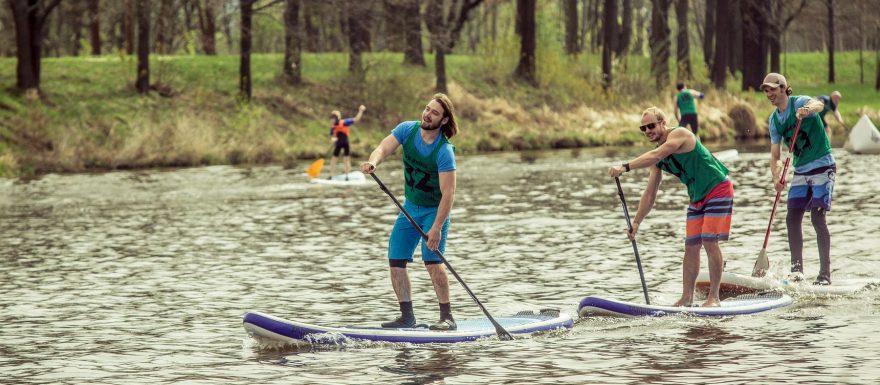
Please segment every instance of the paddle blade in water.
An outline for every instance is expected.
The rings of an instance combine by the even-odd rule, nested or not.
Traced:
[[[312,164],[307,170],[307,174],[312,178],[317,178],[320,174],[322,168],[324,164],[325,160],[322,158],[323,159],[319,159]]]
[[[765,276],[769,268],[769,262],[768,258],[766,254],[766,249],[762,249],[760,253],[758,258],[755,263],[752,274],[753,277],[761,277]]]

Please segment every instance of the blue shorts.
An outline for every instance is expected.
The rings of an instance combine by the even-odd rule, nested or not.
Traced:
[[[831,209],[831,204],[836,171],[836,165],[833,164],[828,166],[822,167],[803,173],[795,173],[789,189],[787,207],[797,209],[808,211],[814,208],[821,208],[827,211]]]
[[[405,260],[411,262],[413,261],[413,255],[416,247],[422,239],[420,234],[410,223],[403,213],[400,213],[393,227],[389,241],[388,258],[394,260]],[[406,210],[426,234],[432,227],[437,214],[438,207],[420,206],[405,201],[403,205]],[[432,251],[427,248],[425,241],[421,241],[421,247],[422,259],[425,262],[441,262],[440,258]],[[441,230],[441,239],[439,245],[439,252],[444,253],[448,230],[450,223],[450,218],[447,218]]]

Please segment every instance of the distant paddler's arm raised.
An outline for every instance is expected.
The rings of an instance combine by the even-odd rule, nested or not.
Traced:
[[[361,172],[368,174],[373,173],[379,164],[396,151],[400,144],[394,136],[390,133],[371,154],[367,162],[364,162],[361,166]]]
[[[430,250],[437,250],[442,236],[441,230],[449,215],[454,202],[454,197],[456,186],[456,174],[454,170],[453,171],[443,172],[439,173],[439,183],[442,196],[437,210],[437,214],[431,228],[428,233],[428,241],[427,245]]]

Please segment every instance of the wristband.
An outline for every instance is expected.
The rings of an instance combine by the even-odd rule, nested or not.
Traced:
[[[625,163],[624,165],[623,163],[623,166],[626,172],[629,172],[630,171],[630,167],[629,163]]]

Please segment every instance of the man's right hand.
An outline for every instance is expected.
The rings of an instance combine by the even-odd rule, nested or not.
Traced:
[[[639,222],[632,222],[631,227],[632,225],[632,229],[628,231],[628,238],[631,240],[635,240],[635,237],[638,231],[639,226]]]
[[[370,162],[364,162],[361,166],[361,171],[366,174],[371,174],[375,171],[376,167],[376,165]]]

